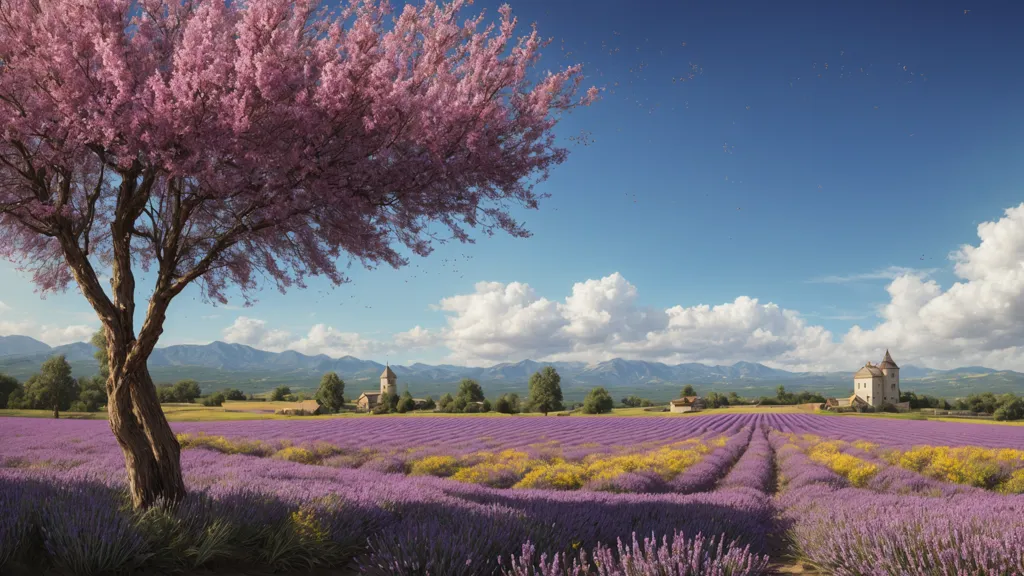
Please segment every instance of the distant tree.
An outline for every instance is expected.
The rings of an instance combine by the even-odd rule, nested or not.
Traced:
[[[439,400],[437,405],[439,409],[443,411],[447,411],[454,401],[453,396],[449,393],[445,393]]]
[[[474,380],[466,378],[461,381],[459,389],[456,398],[464,398],[466,402],[480,402],[484,400],[485,396],[481,386]]]
[[[387,393],[380,396],[377,404],[372,411],[375,414],[387,414],[396,412],[399,402],[399,395],[391,393]]]
[[[49,358],[42,364],[40,374],[29,379],[25,387],[25,396],[29,401],[33,408],[52,410],[54,418],[59,418],[60,410],[68,410],[72,402],[76,400],[80,392],[78,384],[71,374],[71,368],[63,354]]]
[[[106,396],[107,392],[107,382],[110,376],[109,357],[107,350],[107,341],[103,330],[99,330],[92,335],[90,342],[96,349],[93,355],[97,362],[98,366],[98,374],[92,378],[94,385],[91,389],[101,390]],[[102,404],[107,402],[105,397]]]
[[[202,403],[204,406],[221,407],[226,399],[225,394],[218,392],[211,395],[202,398]]]
[[[704,397],[707,406],[711,408],[718,408],[724,406],[728,406],[729,404],[728,398],[724,395],[720,394],[717,392],[711,392]]]
[[[228,388],[221,391],[227,401],[242,401],[246,400],[246,395],[242,391],[235,389]]]
[[[729,392],[727,397],[729,405],[738,405],[742,404],[742,400],[736,392],[732,391],[733,392]]]
[[[453,402],[449,405],[450,411],[458,413],[466,411],[467,407],[470,403],[466,396],[456,396]]]
[[[282,401],[291,394],[290,386],[285,385],[281,385],[273,390],[270,397],[270,401]]]
[[[640,401],[640,407],[648,407],[653,406],[653,402],[648,399],[644,398],[643,397]]]
[[[788,403],[788,395],[783,385],[779,385],[777,388],[777,392],[776,397],[780,403]]]
[[[428,410],[433,410],[436,408],[436,404],[434,400],[429,396],[427,396],[423,405],[423,409]]]
[[[11,393],[22,388],[17,379],[7,375],[0,373],[0,409],[7,408],[8,406],[8,399]]]
[[[522,410],[521,401],[519,395],[515,393],[509,393],[505,395],[511,407],[512,413],[518,413]]]
[[[696,396],[697,394],[693,386],[687,383],[682,390],[682,397],[692,396]]]
[[[582,411],[588,414],[601,414],[609,412],[613,409],[614,402],[607,390],[603,387],[594,387],[588,394],[583,403]]]
[[[167,384],[161,384],[156,387],[157,396],[160,404],[172,403],[177,402],[175,391],[173,385]]]
[[[322,407],[329,412],[334,413],[338,412],[344,405],[344,389],[345,385],[342,379],[334,372],[329,372],[323,375],[315,397]]]
[[[492,404],[488,399],[484,399],[482,402],[481,407],[481,411],[486,413],[491,411],[492,409]]]
[[[497,399],[494,405],[494,410],[499,413],[506,414],[512,414],[511,406],[509,401],[507,397],[504,395]]]
[[[560,385],[560,377],[554,367],[547,366],[531,376],[529,382],[529,391],[528,404],[532,409],[542,413],[546,416],[549,412],[561,410],[563,397]]]
[[[80,404],[78,411],[89,412],[97,412],[100,408],[104,406],[107,400],[107,395],[103,392],[95,389],[93,386],[88,389],[85,389],[80,392],[78,400]],[[94,379],[85,379],[86,382],[94,381]]]
[[[192,403],[198,398],[202,396],[201,388],[198,382],[194,380],[188,379],[174,383],[173,391],[175,402],[184,403]]]
[[[1008,399],[995,410],[993,414],[995,420],[1002,421],[1012,421],[1024,419],[1024,401],[1020,398],[1015,397],[1011,399]]]
[[[14,409],[28,409],[32,408],[29,400],[25,395],[25,387],[29,383],[26,381],[25,385],[20,386],[11,392],[9,394],[7,400],[7,408]],[[31,380],[32,376],[28,379]]]
[[[415,408],[415,401],[409,391],[405,390],[399,399],[396,406],[397,412],[402,413],[412,412]]]

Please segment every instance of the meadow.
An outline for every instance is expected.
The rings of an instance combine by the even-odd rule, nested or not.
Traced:
[[[447,418],[339,418],[175,423],[190,495],[184,502],[136,514],[126,504],[122,455],[104,421],[0,418],[0,568],[50,568],[77,575],[148,570],[166,573],[203,569],[214,572],[246,566],[295,571],[327,566],[368,574],[674,574],[766,575],[774,564],[797,560],[830,575],[931,574],[1012,575],[1024,569],[1024,427],[837,417],[792,413],[745,413],[695,417]]]

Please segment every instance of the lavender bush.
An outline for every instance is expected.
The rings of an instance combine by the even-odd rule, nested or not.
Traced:
[[[631,576],[635,575],[668,576],[756,576],[767,573],[768,557],[750,553],[749,548],[742,548],[726,542],[725,538],[706,538],[700,534],[690,540],[680,531],[670,536],[664,536],[660,544],[653,535],[639,542],[634,532],[631,545],[625,545],[620,538],[615,549],[599,544],[594,548],[592,556],[581,550],[575,558],[570,555],[556,554],[549,560],[546,553],[537,558],[537,550],[530,542],[524,544],[521,554],[510,559],[508,568],[502,572],[508,576]]]

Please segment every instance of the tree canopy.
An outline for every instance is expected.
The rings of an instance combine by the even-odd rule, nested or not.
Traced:
[[[20,390],[21,386],[16,378],[0,373],[0,409],[8,408],[8,396],[16,390]]]
[[[610,412],[614,405],[614,401],[608,391],[603,387],[594,387],[588,394],[583,403],[582,412],[589,414],[601,414]]]
[[[25,385],[24,397],[31,408],[48,409],[53,411],[54,418],[59,418],[59,411],[69,409],[72,402],[78,397],[80,390],[77,381],[71,374],[71,368],[64,355],[59,355],[50,358],[43,363],[40,369],[40,373],[29,378]]]
[[[484,393],[480,384],[474,380],[467,378],[461,380],[459,389],[456,395],[456,400],[463,399],[466,403],[473,402],[480,402],[484,401],[485,397]]]
[[[531,410],[539,411],[546,415],[553,411],[561,410],[563,397],[560,385],[560,376],[554,367],[548,366],[530,376],[529,391],[528,404]]]
[[[323,375],[318,389],[316,393],[315,398],[324,409],[330,412],[338,412],[344,405],[344,381],[334,372],[329,372]]]
[[[162,496],[176,501],[184,495],[179,446],[161,410],[146,363],[161,335],[171,301],[194,283],[204,299],[226,304],[229,290],[249,302],[264,278],[281,290],[302,286],[313,275],[344,283],[342,254],[367,266],[407,264],[400,250],[426,256],[441,227],[459,241],[469,241],[469,229],[529,235],[510,213],[512,206],[536,208],[540,197],[532,188],[569,154],[555,143],[553,129],[561,112],[596,99],[595,87],[580,96],[581,68],[575,65],[540,77],[530,74],[545,44],[536,30],[517,40],[511,9],[502,6],[499,25],[482,27],[484,17],[459,19],[465,2],[411,4],[394,13],[384,0],[346,1],[330,12],[317,1],[115,0],[100,2],[11,0],[0,5],[0,255],[26,270],[44,295],[75,283],[101,320],[110,367],[108,413],[112,429],[126,455],[133,503],[143,508]],[[136,311],[136,274],[147,269],[154,280],[144,316]]]

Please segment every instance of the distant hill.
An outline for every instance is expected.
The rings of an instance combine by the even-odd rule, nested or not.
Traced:
[[[418,394],[438,394],[452,390],[461,378],[476,378],[490,394],[513,391],[525,394],[530,375],[548,365],[554,366],[561,375],[567,399],[576,400],[593,386],[606,386],[617,398],[632,393],[658,400],[676,396],[681,386],[690,383],[703,392],[733,391],[746,396],[773,395],[780,384],[793,391],[814,390],[829,395],[852,394],[852,371],[827,373],[791,372],[744,361],[727,366],[688,363],[676,365],[618,358],[598,363],[521,361],[514,363],[503,363],[485,368],[429,364],[392,365],[402,389],[407,385]],[[180,345],[156,348],[148,362],[156,382],[171,382],[187,378],[197,379],[206,390],[232,386],[248,392],[264,392],[284,383],[301,390],[315,387],[324,372],[335,371],[345,380],[348,395],[375,388],[385,365],[349,356],[334,358],[324,355],[309,356],[293,351],[276,353],[219,341],[204,345]],[[902,389],[949,397],[962,396],[976,391],[1024,393],[1024,374],[981,367],[966,367],[943,371],[909,365],[901,367]],[[96,374],[95,347],[85,342],[54,347],[25,336],[0,337],[0,371],[23,380],[33,373],[46,358],[57,353],[66,355],[77,377]]]
[[[26,336],[14,335],[9,336],[0,336],[0,357],[14,355],[29,355],[35,353],[46,352],[50,350],[50,346],[42,342]]]

